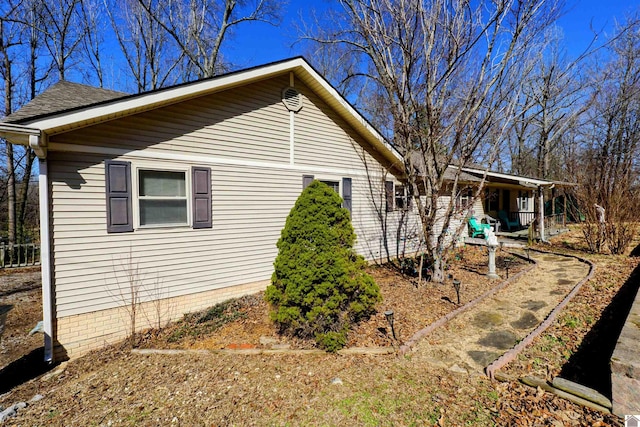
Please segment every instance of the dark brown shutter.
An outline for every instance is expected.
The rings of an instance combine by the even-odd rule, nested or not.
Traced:
[[[385,191],[386,211],[388,212],[393,211],[394,207],[394,196],[395,198],[394,189],[394,185],[392,181],[386,181],[385,184]]]
[[[210,168],[202,167],[192,167],[192,181],[193,229],[212,228],[212,206],[211,183],[211,172]]]
[[[133,231],[132,204],[131,179],[131,162],[109,160],[105,160],[105,181],[107,220],[107,232],[112,233],[129,232]]]
[[[314,176],[310,175],[303,175],[303,191],[307,187],[313,182],[314,178]]]
[[[352,214],[352,178],[342,178],[343,202],[343,207],[347,209]]]

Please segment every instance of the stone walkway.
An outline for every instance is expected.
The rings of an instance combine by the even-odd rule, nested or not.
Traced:
[[[587,276],[590,267],[574,258],[556,255],[531,252],[531,257],[538,261],[536,267],[500,291],[431,333],[416,345],[411,353],[412,360],[437,365],[457,372],[482,373],[485,367],[514,346],[540,324],[571,290],[578,282]]]

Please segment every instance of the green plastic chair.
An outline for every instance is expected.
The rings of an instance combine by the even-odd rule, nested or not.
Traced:
[[[471,217],[468,221],[469,226],[472,234],[471,238],[480,237],[478,236],[486,237],[485,233],[491,228],[491,224],[485,224],[479,223],[475,217]]]
[[[514,228],[517,230],[521,227],[519,220],[511,221],[509,219],[507,214],[504,210],[500,210],[498,213],[499,218],[502,224],[504,224],[509,232]]]

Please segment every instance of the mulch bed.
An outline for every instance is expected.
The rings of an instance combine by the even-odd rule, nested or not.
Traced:
[[[424,281],[419,284],[417,278],[407,276],[388,266],[370,266],[369,271],[381,289],[383,301],[377,308],[377,312],[367,320],[356,325],[349,334],[347,347],[371,347],[390,346],[394,344],[391,331],[383,312],[389,310],[394,311],[394,329],[399,344],[408,340],[414,333],[462,305],[476,298],[498,284],[500,280],[491,280],[486,277],[488,257],[485,247],[468,246],[458,250],[446,269],[447,278],[443,284]],[[150,330],[142,334],[140,344],[141,348],[232,349],[266,348],[279,344],[298,349],[315,348],[315,342],[281,335],[268,317],[269,309],[262,292],[223,303],[202,312],[188,314],[180,321],[173,323],[161,330]],[[498,250],[496,261],[499,275],[505,276],[504,259],[509,258],[509,274],[513,275],[528,265],[526,261],[514,257],[506,251]],[[452,282],[453,278],[460,281],[460,306]]]

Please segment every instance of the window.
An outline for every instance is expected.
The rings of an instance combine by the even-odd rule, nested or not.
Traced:
[[[139,176],[138,187],[140,226],[155,225],[163,225],[188,224],[188,211],[186,181],[186,173],[173,171],[141,170],[137,171]]]
[[[471,207],[473,199],[473,191],[471,187],[468,187],[461,190],[458,194],[456,201],[456,210],[460,210],[459,211],[467,209]]]
[[[407,210],[411,209],[411,201],[412,203],[409,187],[404,185],[395,185],[395,208],[398,209]]]
[[[529,209],[529,201],[528,192],[519,192],[519,205],[518,207],[520,211],[528,211]]]
[[[338,194],[340,194],[339,183],[338,181],[324,180],[318,180],[321,182],[327,185],[331,188]]]
[[[343,207],[347,209],[352,215],[352,179],[347,177],[341,179],[342,185],[342,189]],[[324,183],[333,189],[336,193],[340,194],[340,181],[334,180],[326,180],[318,179],[319,181]],[[303,190],[315,180],[314,175],[303,175]]]
[[[137,195],[131,188],[136,188],[136,184],[132,184],[132,171],[131,162],[116,160],[105,160],[105,181],[107,224],[107,233],[134,232],[134,223],[142,227],[188,225],[195,229],[212,228],[211,168],[193,166],[190,173],[186,170],[178,171],[146,169],[137,169]],[[135,202],[137,209],[132,209]],[[134,214],[138,216],[134,221]]]

